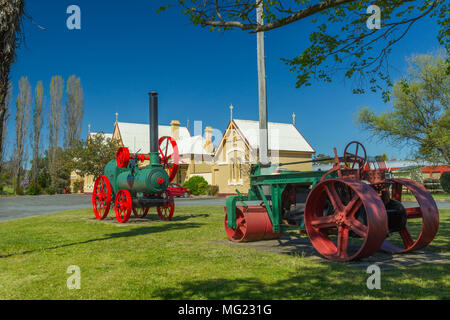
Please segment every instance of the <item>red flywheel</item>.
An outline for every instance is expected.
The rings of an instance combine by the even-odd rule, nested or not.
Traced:
[[[177,173],[179,165],[179,154],[178,147],[176,141],[172,138],[168,136],[164,136],[159,139],[159,147],[161,163],[164,169],[168,171],[169,177],[169,182],[171,182],[175,177]]]

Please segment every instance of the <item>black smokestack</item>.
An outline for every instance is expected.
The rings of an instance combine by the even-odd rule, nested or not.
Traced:
[[[158,138],[159,140],[158,133],[158,93],[156,92],[151,92],[149,93],[150,99],[149,113],[150,135],[150,153],[158,153]]]

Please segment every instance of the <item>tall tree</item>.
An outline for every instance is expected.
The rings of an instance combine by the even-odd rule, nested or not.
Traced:
[[[441,162],[450,163],[450,76],[446,71],[446,58],[443,53],[412,56],[409,60],[409,69],[407,75],[393,85],[392,110],[378,115],[367,107],[361,109],[356,118],[357,123],[362,129],[367,130],[370,134],[392,142],[398,145],[411,145],[417,152],[416,156],[436,163]]]
[[[297,77],[297,87],[310,85],[313,79],[329,82],[338,74],[352,82],[355,93],[362,93],[368,88],[373,91],[382,90],[386,100],[391,83],[388,70],[388,57],[393,45],[400,41],[411,28],[426,16],[435,18],[441,26],[436,38],[450,50],[450,35],[448,31],[450,4],[444,0],[273,0],[166,0],[169,5],[159,8],[158,12],[167,8],[175,3],[182,6],[184,15],[188,15],[193,24],[220,30],[240,29],[253,33],[263,31],[267,32],[300,21],[311,23],[310,25],[302,25],[299,31],[312,29],[309,33],[310,46],[296,56],[282,59]],[[265,23],[257,23],[256,8],[262,1],[264,9],[263,16]],[[379,7],[380,24],[378,29],[376,15]]]
[[[83,104],[84,100],[83,90],[81,84],[81,80],[74,75],[73,75],[67,80],[66,90],[67,98],[65,106],[64,121],[65,132],[64,133],[64,145],[66,148],[70,148],[74,146],[75,142],[80,140],[83,116],[84,112]]]
[[[26,148],[27,140],[27,131],[30,117],[31,99],[31,87],[27,77],[22,77],[19,82],[19,93],[16,102],[16,143],[14,155],[14,190],[16,194],[20,183],[20,178],[22,173],[23,167],[27,160],[27,152]]]
[[[35,102],[33,112],[33,157],[32,174],[32,178],[33,182],[37,182],[39,170],[38,166],[39,156],[39,151],[41,139],[41,130],[43,122],[43,90],[44,92],[42,81],[39,81],[35,89]]]
[[[55,187],[56,180],[57,178],[57,174],[55,166],[59,140],[59,136],[61,125],[61,111],[62,107],[61,102],[63,94],[64,86],[64,81],[61,76],[55,76],[51,78],[50,91],[50,109],[48,122],[49,132],[49,151],[48,155],[49,161],[49,170],[50,176],[52,180],[52,186]]]
[[[5,138],[4,139],[7,113],[7,107],[8,103],[7,99],[9,84],[9,78],[10,68],[15,59],[15,51],[19,46],[22,36],[22,19],[24,15],[24,0],[0,0],[0,82],[0,170],[1,168],[1,160],[5,157],[3,157]]]

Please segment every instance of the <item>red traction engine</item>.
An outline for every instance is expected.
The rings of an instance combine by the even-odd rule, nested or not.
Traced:
[[[162,137],[158,139],[158,102],[157,93],[153,92],[150,95],[150,154],[130,154],[129,149],[125,147],[119,148],[115,160],[111,160],[105,167],[104,174],[96,179],[92,196],[93,209],[96,219],[103,219],[107,217],[111,205],[113,205],[117,222],[124,223],[128,221],[132,210],[136,217],[142,218],[147,215],[150,207],[156,207],[160,220],[171,220],[175,210],[174,197],[167,188],[176,175],[178,167],[179,156],[177,144],[171,137]],[[147,160],[149,164],[144,165]]]
[[[280,164],[272,167],[263,167],[260,163],[252,166],[250,180],[250,189],[247,195],[232,196],[227,199],[225,222],[225,230],[229,239],[234,242],[253,241],[280,238],[285,231],[294,230],[306,232],[314,248],[325,258],[336,261],[348,261],[368,257],[381,250],[393,253],[402,253],[424,248],[432,241],[437,232],[439,224],[438,208],[430,193],[419,183],[408,179],[390,178],[386,168],[371,169],[367,165],[367,158],[365,147],[355,140],[346,146],[343,157],[337,157],[336,148],[334,158],[320,159],[326,161],[334,160],[334,166],[327,172],[320,171],[300,172],[278,169],[284,165],[311,162],[307,161]],[[417,201],[408,203],[402,202],[403,191],[408,191]],[[250,205],[246,201],[257,201],[258,205]]]

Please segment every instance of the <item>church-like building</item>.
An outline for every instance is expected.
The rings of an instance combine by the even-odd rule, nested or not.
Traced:
[[[172,120],[170,125],[158,125],[159,136],[169,136],[176,140],[179,150],[180,157],[179,170],[173,182],[181,185],[192,176],[203,176],[209,184],[217,186],[219,190],[219,195],[225,196],[239,192],[246,193],[250,185],[249,173],[250,165],[258,161],[259,138],[259,125],[257,121],[233,119],[233,106],[230,106],[231,114],[230,121],[219,143],[214,147],[212,138],[213,127],[207,126],[204,130],[204,135],[192,136],[187,127],[182,126],[178,120]],[[295,113],[292,123],[268,123],[269,151],[270,162],[274,164],[279,163],[311,160],[315,151],[295,126]],[[117,113],[112,134],[105,133],[105,137],[118,140],[120,145],[130,148],[130,153],[141,153],[145,154],[149,152],[149,124],[119,122]],[[82,181],[84,193],[92,193],[95,177],[89,176],[82,178],[76,172],[72,172],[71,179],[72,192],[75,181]],[[304,163],[282,167],[289,170],[312,171],[312,163]],[[94,134],[89,131],[88,139]]]

